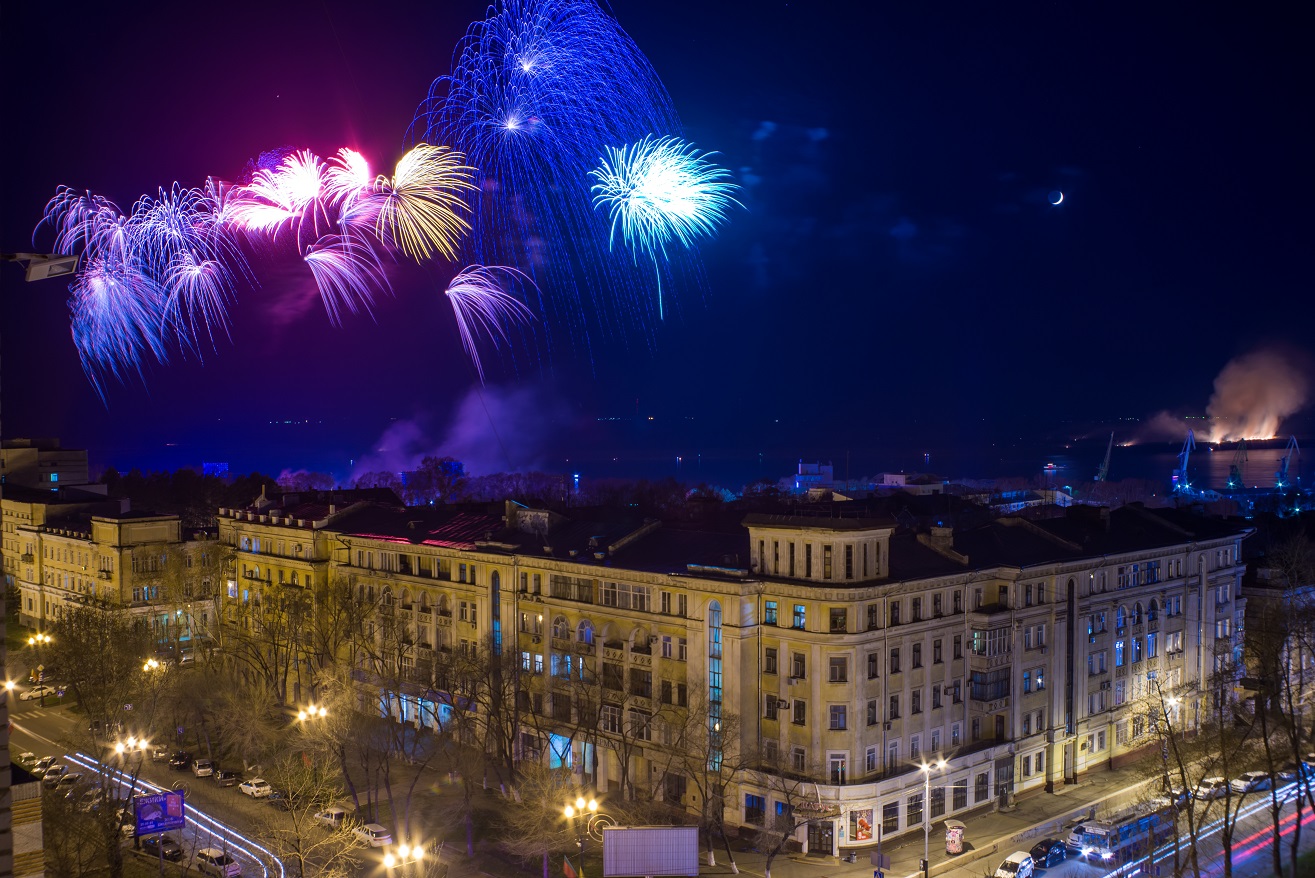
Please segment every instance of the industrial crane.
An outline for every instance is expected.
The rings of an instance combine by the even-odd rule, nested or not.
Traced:
[[[1300,451],[1296,437],[1292,435],[1286,448],[1286,454],[1280,459],[1279,468],[1276,474],[1276,488],[1283,489],[1290,487],[1289,476],[1289,468],[1293,455],[1300,456]]]
[[[1178,456],[1179,464],[1173,475],[1173,489],[1175,493],[1191,493],[1191,488],[1188,478],[1188,465],[1191,451],[1195,450],[1194,432],[1189,429],[1182,450]]]
[[[1099,482],[1103,482],[1107,480],[1113,443],[1114,434],[1112,431],[1109,441],[1106,454],[1101,464],[1095,477],[1095,481]]]
[[[1227,486],[1231,490],[1240,490],[1245,488],[1243,473],[1243,469],[1248,459],[1246,440],[1242,439],[1239,443],[1230,467]]]

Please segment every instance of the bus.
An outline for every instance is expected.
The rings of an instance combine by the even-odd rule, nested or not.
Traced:
[[[1171,838],[1173,831],[1173,818],[1168,809],[1162,808],[1151,811],[1135,810],[1104,820],[1088,822],[1082,827],[1082,844],[1081,855],[1086,859],[1114,866],[1126,864],[1146,855]]]

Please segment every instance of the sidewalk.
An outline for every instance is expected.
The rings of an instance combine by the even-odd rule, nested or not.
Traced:
[[[1125,793],[1126,788],[1145,780],[1134,766],[1113,771],[1103,770],[1090,773],[1074,785],[1057,787],[1054,793],[1030,792],[1018,799],[1012,811],[1002,812],[989,809],[960,819],[966,824],[965,853],[953,857],[945,853],[943,819],[932,823],[929,846],[932,878],[969,866],[979,876],[989,864],[991,870],[1012,851],[1030,849],[1036,842],[1048,836],[1061,837],[1064,826],[1074,817],[1087,816],[1094,804],[1101,812],[1118,810],[1136,801],[1136,793]],[[796,853],[777,856],[772,864],[772,878],[870,878],[874,870],[867,853],[876,847],[861,849],[855,864],[830,856],[810,856]],[[882,853],[891,856],[891,868],[884,871],[885,878],[914,878],[919,875],[919,864],[924,852],[924,833],[914,830],[882,845]],[[735,862],[742,874],[765,875],[765,857],[760,853],[735,851]],[[723,850],[717,850],[717,866],[702,866],[701,875],[731,875]]]

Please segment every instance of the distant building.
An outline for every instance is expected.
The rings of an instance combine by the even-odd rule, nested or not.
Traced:
[[[801,459],[798,464],[798,470],[793,483],[792,493],[805,494],[814,490],[829,490],[833,487],[834,475],[832,464],[806,463]]]
[[[84,486],[89,482],[87,450],[83,449],[63,449],[58,439],[34,439],[17,438],[4,440],[0,445],[0,480],[5,487],[16,486],[51,490],[64,486]]]

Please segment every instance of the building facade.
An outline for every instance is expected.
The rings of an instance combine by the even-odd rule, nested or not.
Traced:
[[[1007,518],[922,532],[881,517],[748,516],[727,526],[672,525],[589,510],[403,508],[372,502],[328,505],[267,499],[264,505],[221,511],[221,539],[236,549],[237,565],[223,595],[237,607],[311,584],[340,583],[369,617],[361,633],[377,641],[389,631],[403,681],[380,708],[405,722],[442,723],[445,698],[439,672],[444,656],[488,647],[515,658],[529,721],[520,730],[517,755],[569,767],[600,791],[646,791],[673,804],[698,809],[697,793],[672,766],[670,743],[695,712],[707,728],[711,759],[753,754],[723,802],[728,823],[755,826],[805,806],[797,790],[805,781],[811,818],[797,836],[809,851],[830,853],[874,843],[877,826],[888,836],[978,808],[1005,805],[1020,791],[1050,790],[1145,751],[1155,740],[1144,719],[1148,688],[1202,682],[1240,657],[1242,626],[1239,550],[1248,530],[1171,510],[1074,508],[1042,521]],[[1205,706],[1192,699],[1179,706],[1186,727],[1200,720]],[[923,766],[944,759],[925,802]]]

